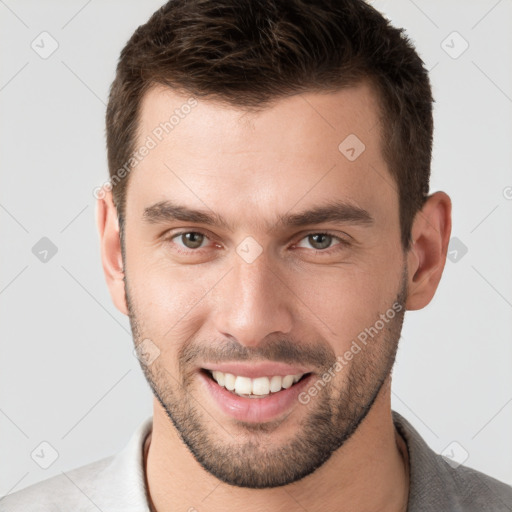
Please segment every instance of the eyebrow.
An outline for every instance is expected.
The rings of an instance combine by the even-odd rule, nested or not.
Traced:
[[[273,231],[291,226],[298,227],[323,223],[346,223],[354,225],[367,226],[373,225],[374,220],[367,210],[343,201],[333,201],[296,213],[287,213],[280,215],[275,223],[268,230]],[[229,231],[234,232],[233,226],[220,215],[210,210],[197,210],[165,200],[145,208],[142,219],[149,224],[178,221],[195,223],[221,227]]]

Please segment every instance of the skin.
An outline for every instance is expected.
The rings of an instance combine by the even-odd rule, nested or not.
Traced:
[[[202,356],[229,344],[244,348],[254,360],[270,356],[270,342],[292,341],[302,355],[308,345],[333,356],[345,353],[359,333],[371,326],[402,294],[404,311],[424,308],[434,295],[443,272],[451,229],[451,200],[444,192],[433,193],[413,221],[411,250],[404,254],[400,241],[397,189],[382,157],[377,103],[373,91],[364,84],[334,93],[306,93],[279,100],[256,114],[203,99],[132,171],[127,192],[124,262],[122,255],[117,213],[109,191],[97,204],[97,219],[104,271],[113,302],[119,310],[130,317],[136,343],[149,338],[161,352],[157,359],[143,371],[162,400],[154,399],[153,432],[146,442],[146,476],[153,509],[158,511],[183,510],[236,511],[339,510],[378,511],[405,510],[408,487],[407,452],[392,423],[390,395],[391,369],[401,327],[400,316],[357,356],[306,406],[298,403],[268,428],[251,428],[223,414],[201,386],[195,372]],[[244,446],[252,471],[264,471],[257,456],[275,455],[292,440],[306,434],[303,425],[329,401],[350,409],[356,430],[314,471],[285,485],[258,489],[229,485],[203,466],[187,447],[169,416],[166,406],[184,419],[193,415],[199,427],[209,434],[214,447],[236,455]],[[280,214],[300,212],[333,200],[343,200],[366,210],[374,220],[369,226],[337,221],[271,230]],[[222,215],[233,229],[183,221],[145,222],[144,209],[164,199]],[[167,88],[155,87],[143,99],[139,142],[189,98]],[[353,132],[367,147],[353,163],[340,153],[338,145]],[[182,239],[169,237],[181,231],[208,234],[200,253],[186,248]],[[250,235],[263,251],[249,264],[235,250]],[[327,231],[351,244],[339,244],[336,237],[325,251],[316,249],[308,235]],[[192,346],[195,356],[185,365],[180,355]],[[362,391],[355,395],[350,384],[359,374]],[[326,367],[307,359],[318,376]],[[343,421],[334,415],[326,419],[345,428]],[[321,435],[309,431],[312,441]]]

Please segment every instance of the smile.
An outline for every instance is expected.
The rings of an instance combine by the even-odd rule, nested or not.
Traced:
[[[237,395],[250,398],[265,398],[272,394],[277,393],[284,389],[288,389],[293,385],[309,374],[309,373],[281,376],[278,375],[253,378],[227,373],[217,370],[205,370],[220,386]]]

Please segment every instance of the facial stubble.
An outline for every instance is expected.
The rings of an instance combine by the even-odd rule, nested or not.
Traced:
[[[154,395],[160,403],[181,439],[201,466],[216,478],[230,485],[251,488],[270,488],[286,485],[302,479],[324,464],[352,435],[370,411],[393,367],[403,322],[407,292],[407,269],[404,265],[400,289],[393,304],[400,304],[401,308],[377,335],[373,337],[340,373],[346,372],[343,380],[334,378],[306,406],[298,403],[298,407],[307,407],[307,412],[297,424],[292,436],[276,447],[272,436],[288,418],[256,425],[237,421],[230,425],[221,423],[206,412],[205,397],[193,392],[197,373],[192,369],[194,357],[212,353],[212,348],[188,339],[178,352],[179,374],[173,375],[160,357],[149,366],[141,362],[141,367]],[[289,339],[267,345],[257,353],[260,358],[263,354],[269,360],[303,364],[308,361],[318,367],[319,361],[323,361],[324,371],[332,368],[336,355],[326,347],[326,342],[318,344],[316,353]],[[128,280],[125,274],[126,298],[134,341],[137,346],[145,337],[141,325],[147,325],[141,317],[131,295]],[[247,348],[237,345],[218,352],[223,356],[237,354],[246,361],[251,357]],[[235,356],[223,360],[237,360]],[[336,382],[342,382],[343,386],[335,386]],[[234,427],[239,434],[231,434]],[[166,341],[158,340],[157,345]]]

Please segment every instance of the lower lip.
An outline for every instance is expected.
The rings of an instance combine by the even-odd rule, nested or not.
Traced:
[[[255,423],[267,422],[277,418],[281,415],[288,412],[295,404],[299,404],[298,396],[307,385],[314,374],[310,374],[289,388],[269,395],[263,398],[252,398],[244,397],[234,394],[218,384],[218,383],[200,371],[199,376],[216,403],[223,412],[231,417],[240,421]]]

